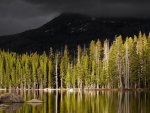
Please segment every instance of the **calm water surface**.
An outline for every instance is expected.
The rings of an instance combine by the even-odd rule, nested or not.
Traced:
[[[76,92],[69,92],[63,91],[65,92],[55,91],[51,92],[35,91],[26,91],[22,92],[15,92],[20,95],[27,101],[31,99],[37,99],[44,100],[45,103],[41,104],[30,104],[26,103],[22,104],[2,105],[0,105],[0,113],[150,113],[150,93],[149,91],[141,92],[128,91],[124,92],[110,91],[96,91]],[[0,92],[1,94],[6,92]]]

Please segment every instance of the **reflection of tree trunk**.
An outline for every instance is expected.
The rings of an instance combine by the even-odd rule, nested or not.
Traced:
[[[122,97],[123,95],[121,91],[119,94],[119,101],[118,108],[118,112],[116,113],[122,113],[121,110],[122,101]]]
[[[46,93],[46,111],[49,111],[50,106],[49,108],[50,105],[49,104],[49,96],[48,95],[50,94]]]
[[[114,97],[113,99],[114,95],[114,94],[115,93],[111,92],[110,104],[110,105],[114,105],[113,104]]]
[[[58,110],[58,91],[56,89],[56,97],[55,104],[56,102],[55,107],[55,113],[58,113],[57,108]]]
[[[144,96],[145,102],[145,106],[147,102],[147,94],[145,92]]]
[[[128,113],[130,113],[130,103],[129,100],[130,102],[129,97],[129,91],[128,93]]]
[[[99,96],[99,91],[97,91],[96,94],[96,104],[97,108],[96,106],[97,110],[96,108],[97,113],[101,113],[100,112],[99,106],[100,108],[99,102],[100,104],[99,99],[100,101]]]
[[[141,94],[142,93],[138,92],[138,113],[141,113]]]
[[[73,112],[76,113],[76,102],[75,91],[73,94],[73,100],[74,104],[73,109],[74,107]]]
[[[129,113],[129,92],[125,92],[125,107],[126,113]]]
[[[61,103],[63,100],[63,93],[61,89]]]

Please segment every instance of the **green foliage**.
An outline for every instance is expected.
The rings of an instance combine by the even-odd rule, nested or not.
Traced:
[[[0,50],[0,87],[3,88],[30,88],[28,89],[35,88],[55,88],[56,83],[63,88],[77,88],[75,87],[82,88],[135,88],[139,87],[146,88],[150,87],[150,37],[145,35],[140,32],[138,36],[131,37],[127,37],[125,41],[123,41],[121,36],[116,37],[116,38],[110,46],[108,40],[106,40],[102,43],[99,39],[96,41],[91,41],[88,48],[82,48],[78,45],[76,53],[73,57],[70,53],[66,45],[62,52],[57,51],[55,53],[51,47],[48,55],[44,52],[40,55],[36,53],[29,54],[25,53],[20,55],[13,52],[7,52]]]

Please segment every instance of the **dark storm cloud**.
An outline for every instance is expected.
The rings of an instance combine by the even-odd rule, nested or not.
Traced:
[[[53,18],[61,13],[66,12],[71,12],[87,14],[99,16],[120,17],[120,16],[125,17],[150,17],[150,2],[147,0],[0,0],[0,35],[7,34],[9,34],[23,31],[28,29],[37,27],[49,21]]]
[[[24,31],[30,29],[38,27],[44,24],[49,21],[57,15],[58,15],[58,13],[49,11],[49,14],[41,9],[39,5],[34,5],[27,2],[23,0],[0,0],[0,35],[4,35],[16,33]]]
[[[84,13],[89,14],[94,14],[98,16],[129,16],[138,17],[142,16],[149,17],[150,15],[150,7],[149,9],[150,1],[148,0],[25,0],[25,1],[34,5],[39,5],[41,6],[41,10],[50,11],[67,12],[69,11],[70,12]]]
[[[19,18],[29,18],[41,16],[45,15],[45,12],[44,12],[40,9],[38,5],[33,5],[26,2],[22,0],[2,0],[2,1],[0,0],[0,16],[1,18],[5,17],[4,18],[8,16],[8,17]],[[52,13],[51,11],[50,13]]]

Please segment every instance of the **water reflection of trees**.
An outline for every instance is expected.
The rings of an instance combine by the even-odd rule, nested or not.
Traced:
[[[12,112],[17,110],[21,108],[23,104],[24,103],[3,103],[5,104],[0,104],[0,109],[1,109],[8,112]]]
[[[96,92],[90,91],[88,92],[78,92],[70,94],[68,93],[63,95],[61,100],[66,100],[60,102],[62,112],[60,113],[77,113],[75,112],[82,113],[147,113],[147,112],[149,108],[145,106],[148,106],[147,97],[148,99],[148,93],[136,92],[132,92],[128,91],[124,92],[120,91],[121,92]],[[150,105],[150,102],[149,103]]]
[[[149,113],[150,109],[149,104],[150,106],[150,94],[149,92],[145,92],[123,91],[118,92],[116,91],[84,91],[76,92],[58,91],[46,92],[46,93],[42,91],[18,91],[17,93],[24,97],[25,100],[29,100],[34,98],[42,100],[46,101],[45,102],[45,103],[38,106],[33,106],[25,104],[20,108],[18,109],[16,113]],[[0,113],[4,113],[2,112],[0,111]]]

